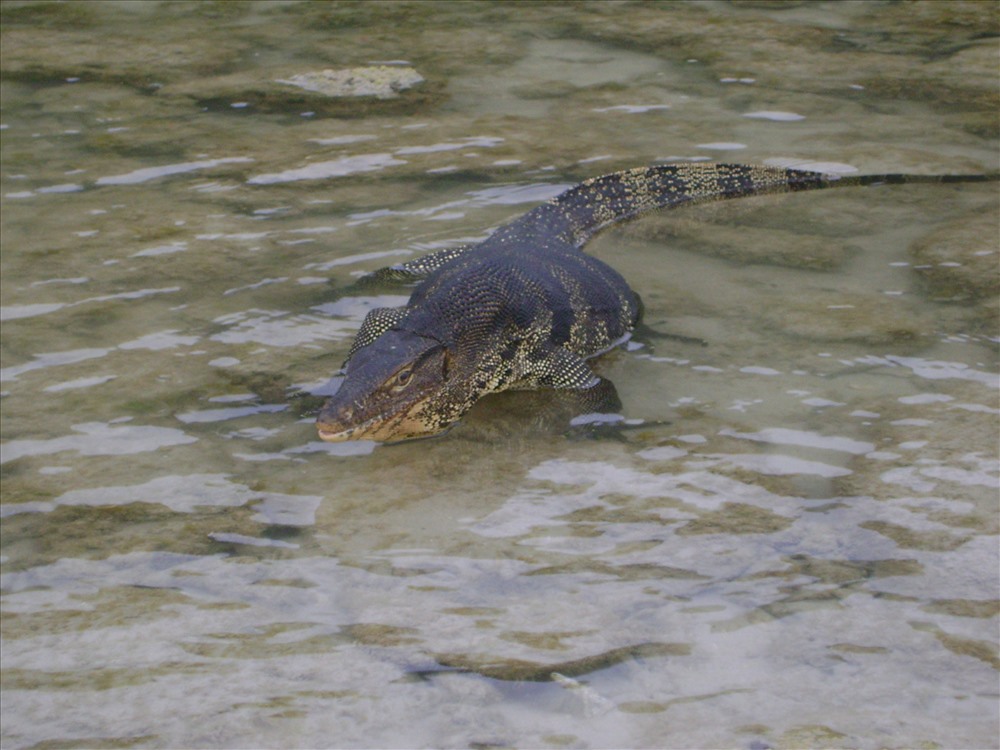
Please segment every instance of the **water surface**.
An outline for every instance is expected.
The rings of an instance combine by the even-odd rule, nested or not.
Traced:
[[[404,303],[408,290],[352,288],[358,275],[424,252],[470,242],[578,180],[618,168],[669,161],[803,162],[845,172],[971,173],[997,169],[996,8],[987,3],[476,4],[432,3],[4,3],[2,73],[2,475],[3,747],[111,747],[995,747],[998,717],[997,189],[987,185],[879,187],[763,198],[667,213],[607,231],[587,248],[619,269],[645,300],[647,329],[595,365],[620,391],[625,424],[569,427],[548,393],[489,397],[444,438],[389,447],[317,442],[311,417],[368,309]],[[425,82],[395,98],[322,101],[272,83],[305,72],[380,64],[416,70]]]

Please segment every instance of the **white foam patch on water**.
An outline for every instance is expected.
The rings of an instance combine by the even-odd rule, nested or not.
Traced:
[[[611,112],[622,112],[626,114],[639,114],[654,111],[660,111],[670,109],[670,105],[664,104],[650,104],[646,105],[632,104],[626,104],[592,109],[592,111],[600,113]]]
[[[234,163],[246,163],[254,161],[251,157],[229,157],[182,163],[172,164],[135,170],[131,172],[119,175],[98,178],[94,183],[99,186],[118,185],[132,185],[139,184],[164,177],[196,171],[215,167],[220,165]]]
[[[981,486],[1000,489],[1000,476],[996,475],[1000,467],[996,461],[992,461],[987,465],[978,470],[966,469],[953,466],[939,466],[925,467],[918,469],[919,473],[931,478],[966,486]]]
[[[166,288],[151,288],[89,298],[69,303],[36,303],[24,305],[0,306],[0,321],[31,317],[52,313],[62,309],[90,303],[118,300],[133,300],[159,294],[174,293],[180,291],[180,287],[170,287]]]
[[[177,414],[176,418],[185,424],[198,423],[211,423],[231,420],[257,414],[281,412],[287,410],[288,404],[260,404],[262,405],[223,408],[186,412]]]
[[[647,460],[660,461],[672,460],[678,458],[688,455],[688,451],[671,446],[663,446],[639,451],[636,455]]]
[[[348,135],[325,138],[310,138],[308,142],[316,143],[320,145],[345,145],[360,142],[368,141],[377,139],[377,135],[363,134]]]
[[[148,334],[136,339],[120,344],[118,349],[131,350],[139,349],[153,351],[159,351],[184,346],[191,346],[200,340],[198,336],[188,335],[183,335],[172,329]]]
[[[300,463],[305,463],[307,459],[299,457],[304,454],[321,453],[340,458],[349,458],[355,456],[368,456],[380,445],[372,440],[351,440],[340,443],[328,443],[314,442],[285,449],[279,453],[234,453],[233,456],[243,461],[249,461],[253,463],[262,463],[266,461],[292,461]]]
[[[132,291],[94,297],[85,299],[72,304],[75,305],[83,304],[93,302],[99,302],[121,300],[134,300],[156,295],[175,293],[181,290],[181,287],[173,286],[175,287],[155,288],[146,288]]]
[[[996,414],[1000,414],[1000,409],[982,404],[970,403],[956,403],[950,405],[951,408],[974,412]]]
[[[271,346],[288,347],[300,346],[315,341],[328,341],[347,337],[356,333],[356,326],[334,319],[309,315],[295,315],[282,311],[253,309],[216,318],[214,322],[227,326],[229,330],[210,336],[211,340],[228,344],[258,343]]]
[[[35,304],[13,305],[4,306],[0,307],[0,321],[6,321],[37,316],[47,314],[61,309],[67,306],[66,303],[33,303]]]
[[[32,287],[52,284],[71,284],[76,285],[86,283],[90,281],[90,277],[73,277],[71,278],[57,278],[34,281],[31,284]]]
[[[279,284],[288,281],[288,277],[276,277],[272,278],[266,278],[251,284],[241,286],[227,289],[223,292],[223,296],[229,296],[240,292],[249,291],[253,291],[263,287],[275,284]]]
[[[826,408],[838,406],[845,406],[845,403],[819,397],[809,397],[811,398],[802,399],[802,404],[816,408]]]
[[[571,187],[570,183],[562,184],[536,183],[536,184],[500,186],[468,192],[471,199],[470,205],[477,206],[504,205],[519,205],[527,203],[540,203],[548,200],[560,194]]]
[[[260,232],[215,233],[209,233],[197,234],[195,238],[204,241],[230,240],[239,241],[253,241],[263,239],[271,235],[273,233],[266,231]]]
[[[100,385],[115,379],[115,375],[107,375],[103,376],[96,376],[80,378],[46,387],[43,391],[50,392],[59,392],[91,387],[96,385]]]
[[[312,441],[303,445],[287,448],[281,453],[285,457],[306,454],[324,453],[331,456],[343,457],[369,455],[380,445],[374,441],[362,440],[357,441],[331,442]]]
[[[916,376],[930,380],[957,379],[968,380],[995,387],[1000,387],[1000,375],[974,369],[965,363],[934,360],[928,360],[916,357],[906,357],[894,355],[889,355],[882,357],[872,355],[854,359],[859,364],[907,368]]]
[[[18,376],[26,372],[56,366],[72,364],[90,359],[106,356],[112,350],[100,348],[78,349],[52,353],[36,354],[31,362],[20,365],[3,368],[0,372],[0,382],[17,380]]]
[[[63,466],[45,466],[47,467],[42,467],[38,470],[39,474],[46,475],[56,475],[70,473],[73,471],[73,467]]]
[[[177,253],[186,251],[189,244],[185,241],[176,241],[174,242],[152,247],[134,253],[129,257],[153,257]]]
[[[315,306],[311,308],[317,312],[333,317],[339,317],[357,321],[361,321],[373,308],[398,307],[406,304],[408,297],[399,295],[379,295],[367,297],[343,297],[333,302]]]
[[[745,113],[742,116],[746,118],[757,119],[761,119],[780,122],[791,122],[803,120],[805,116],[793,112],[781,111],[762,110]]]
[[[996,535],[977,535],[945,555],[936,553],[909,549],[905,551],[907,556],[915,558],[923,564],[924,568],[920,576],[900,576],[872,579],[866,586],[875,591],[925,598],[928,591],[940,592],[943,598],[981,600],[987,592],[996,592],[1000,586],[1000,570],[996,567],[997,553]]]
[[[640,499],[664,498],[705,510],[716,510],[727,503],[738,502],[757,505],[776,513],[798,509],[798,501],[773,494],[760,487],[708,471],[730,457],[724,456],[686,464],[688,470],[678,466],[678,473],[648,473],[603,462],[577,462],[560,459],[545,461],[530,471],[528,476],[531,480],[569,485],[574,489],[559,493],[546,489],[526,488],[514,495],[499,508],[480,519],[470,522],[470,530],[485,537],[508,537],[529,534],[541,527],[567,525],[560,517],[585,508],[613,508],[606,498],[624,496]],[[668,522],[695,518],[694,513],[674,507],[660,507],[652,511]],[[808,473],[828,476],[841,469],[812,462],[802,462],[793,473]],[[792,468],[792,463],[770,465],[775,470]],[[644,525],[643,533],[648,535],[649,529]]]
[[[843,467],[828,464],[779,454],[728,454],[719,457],[719,463],[767,475],[781,476],[786,475],[810,475],[828,478],[850,475],[852,471]]]
[[[228,474],[166,475],[138,485],[113,486],[71,490],[48,502],[25,504],[10,504],[2,506],[2,514],[9,515],[24,512],[48,511],[60,506],[123,506],[135,503],[160,504],[177,513],[191,513],[200,508],[213,507],[236,507],[256,503],[254,520],[262,523],[284,525],[312,525],[315,521],[315,513],[322,501],[322,497],[313,495],[293,495],[255,491],[245,485],[231,481]]]
[[[343,257],[339,257],[323,263],[310,263],[303,266],[303,270],[327,271],[340,266],[356,264],[388,257],[411,255],[412,253],[407,250],[389,250],[366,253],[355,254]]]
[[[329,234],[338,231],[338,227],[332,226],[317,226],[313,227],[309,227],[287,230],[290,234]],[[310,266],[304,266],[307,268]]]
[[[502,143],[505,139],[497,137],[481,136],[483,137],[467,137],[458,141],[446,142],[422,146],[403,147],[395,150],[395,155],[408,155],[449,151],[473,147],[491,148]]]
[[[223,434],[224,438],[231,439],[260,441],[273,437],[284,431],[280,428],[267,428],[256,426],[231,431]]]
[[[613,550],[618,545],[617,541],[606,534],[602,535],[586,537],[566,536],[533,536],[520,541],[523,545],[552,553],[567,555],[582,555],[591,556],[604,554]]]
[[[89,422],[73,425],[71,429],[77,434],[48,439],[11,440],[0,446],[0,463],[5,463],[26,456],[36,456],[71,451],[85,456],[108,455],[127,455],[155,451],[162,448],[198,442],[196,438],[176,429],[141,425],[114,425],[98,422]]]
[[[407,164],[404,160],[394,158],[390,153],[376,153],[344,157],[339,159],[313,163],[306,166],[275,173],[261,174],[248,179],[248,184],[257,185],[277,184],[297,181],[326,179],[374,171],[379,171],[391,166]]]
[[[789,445],[821,449],[848,453],[858,455],[868,453],[876,449],[873,444],[848,438],[835,436],[827,436],[812,432],[785,428],[766,428],[756,432],[748,433],[739,432],[731,428],[724,428],[719,431],[720,435],[779,445]]]
[[[347,226],[357,226],[387,217],[417,216],[426,220],[449,219],[464,214],[465,209],[499,205],[516,205],[541,203],[563,192],[573,185],[566,184],[534,183],[524,184],[504,185],[468,192],[465,198],[445,202],[441,204],[405,211],[386,209],[350,214]],[[457,246],[481,241],[487,237],[489,233],[481,236],[454,241],[431,243],[414,243],[415,248],[435,246],[439,248]],[[357,257],[378,257],[375,253]],[[391,251],[382,254],[398,253],[401,251]],[[448,170],[428,170],[432,172],[439,171],[452,171]]]
[[[924,404],[948,402],[954,400],[954,397],[945,394],[924,393],[915,395],[897,398],[899,402],[905,404]]]
[[[251,520],[270,525],[312,526],[315,522],[315,514],[323,500],[323,496],[309,495],[294,495],[275,493],[264,493],[263,497],[253,505],[256,512]]]
[[[736,142],[710,142],[708,143],[697,144],[697,146],[695,147],[710,150],[719,150],[723,151],[740,150],[747,148],[747,144]]]
[[[84,190],[84,186],[76,183],[62,183],[45,187],[37,188],[36,192],[43,194],[55,194],[79,192]]]

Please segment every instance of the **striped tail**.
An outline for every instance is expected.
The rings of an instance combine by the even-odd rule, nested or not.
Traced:
[[[893,174],[848,176],[776,167],[732,164],[684,164],[642,167],[613,173],[587,180],[567,190],[525,216],[524,221],[536,213],[535,219],[558,231],[561,238],[579,247],[596,232],[609,224],[626,220],[654,209],[747,196],[833,187],[862,186],[876,184],[983,182],[1000,180],[1000,174],[923,175]]]

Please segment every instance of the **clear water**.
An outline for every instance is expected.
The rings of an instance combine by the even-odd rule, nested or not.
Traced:
[[[650,330],[597,364],[623,399],[627,429],[567,431],[540,394],[488,398],[445,438],[393,446],[318,443],[308,410],[339,366],[367,309],[404,300],[406,290],[350,291],[355,276],[414,254],[472,240],[583,177],[660,160],[800,160],[868,172],[978,172],[997,169],[995,7],[988,3],[355,4],[3,3],[2,120],[2,739],[4,748],[115,747],[996,747],[998,719],[997,193],[994,185],[880,187],[757,199],[655,216],[605,233],[587,249],[615,265],[644,297]],[[427,81],[401,97],[329,112],[276,92],[270,81],[308,71],[407,60]]]

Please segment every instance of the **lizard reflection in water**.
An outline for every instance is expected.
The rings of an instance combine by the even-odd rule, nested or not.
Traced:
[[[324,405],[316,421],[320,438],[327,441],[368,440],[391,442],[439,434],[461,418],[483,395],[510,389],[556,388],[597,395],[611,384],[595,375],[586,361],[624,342],[639,321],[642,306],[637,295],[614,269],[579,249],[601,228],[658,208],[761,194],[880,183],[996,181],[997,175],[867,175],[846,177],[793,169],[727,164],[651,165],[586,180],[502,227],[481,243],[438,252],[375,272],[375,278],[419,281],[406,306],[374,309],[366,317],[344,363],[341,387]]]

